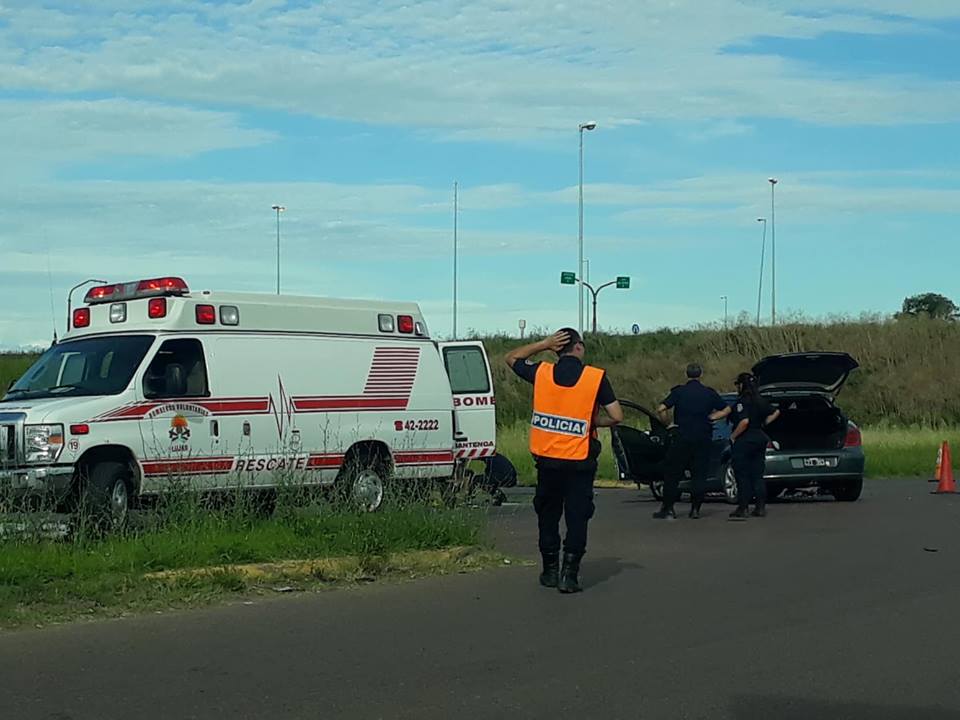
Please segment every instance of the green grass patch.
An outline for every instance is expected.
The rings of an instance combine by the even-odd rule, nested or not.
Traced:
[[[877,478],[906,477],[933,477],[937,450],[944,440],[949,441],[955,452],[960,452],[960,428],[934,429],[930,428],[878,426],[863,428],[864,450],[867,460],[866,472],[868,477]],[[535,469],[528,447],[528,426],[525,422],[498,429],[498,451],[510,459],[517,468],[519,485],[535,485]],[[612,482],[617,480],[617,471],[611,448],[609,430],[600,430],[603,449],[599,460],[598,481]]]
[[[485,519],[483,509],[436,507],[423,503],[392,507],[372,514],[340,510],[332,507],[282,508],[268,518],[245,508],[230,507],[212,508],[181,500],[177,509],[163,508],[145,514],[146,520],[122,533],[100,538],[81,534],[68,541],[42,540],[20,536],[0,542],[0,627],[8,628],[88,616],[99,617],[205,603],[257,588],[277,573],[254,576],[232,569],[237,565],[326,558],[354,558],[348,565],[369,575],[392,569],[388,558],[405,553],[484,545]],[[213,573],[177,573],[163,582],[147,575],[196,568],[221,568]],[[309,579],[314,583],[351,579],[351,574],[344,569],[338,574],[313,574]]]

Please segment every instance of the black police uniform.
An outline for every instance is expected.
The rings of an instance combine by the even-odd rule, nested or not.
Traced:
[[[563,545],[564,552],[582,556],[586,550],[588,520],[594,515],[593,485],[602,444],[595,438],[591,438],[588,457],[584,460],[565,460],[535,456],[537,471],[537,483],[534,504],[538,517],[540,551],[545,554],[558,553],[561,547],[559,525],[561,517],[565,517],[567,532]],[[560,357],[553,370],[555,383],[565,387],[574,387],[579,380],[584,366],[578,358],[568,355]],[[540,364],[517,360],[513,366],[514,373],[533,385]],[[605,406],[616,401],[616,396],[605,373],[597,393],[597,404]]]
[[[738,492],[738,512],[746,511],[753,498],[760,513],[764,510],[766,502],[766,487],[764,479],[766,449],[770,439],[764,429],[765,420],[774,412],[769,402],[762,398],[755,400],[744,398],[738,398],[733,407],[733,411],[730,416],[730,422],[735,427],[744,419],[750,421],[747,430],[737,438],[732,447],[731,461],[737,482]]]
[[[709,414],[724,409],[728,406],[714,388],[704,386],[698,379],[691,379],[684,385],[674,387],[662,404],[674,412],[674,423],[677,427],[672,431],[670,443],[665,461],[665,481],[663,506],[657,516],[664,516],[673,511],[673,507],[680,495],[679,485],[688,469],[691,473],[691,490],[692,500],[691,515],[698,511],[703,501],[712,445],[713,427]]]

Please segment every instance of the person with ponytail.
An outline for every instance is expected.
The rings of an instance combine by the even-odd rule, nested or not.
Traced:
[[[769,402],[760,395],[754,376],[749,373],[740,373],[735,381],[739,396],[731,409],[730,421],[734,428],[730,438],[733,445],[731,460],[738,487],[738,507],[729,517],[733,520],[744,520],[748,517],[751,498],[755,503],[753,517],[762,517],[766,516],[766,488],[764,478],[766,448],[770,440],[764,428],[779,417],[781,411],[773,409]]]

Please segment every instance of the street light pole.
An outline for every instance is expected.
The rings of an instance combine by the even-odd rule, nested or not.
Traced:
[[[724,304],[724,329],[726,330],[728,327],[728,295],[724,295],[720,297]]]
[[[600,291],[607,287],[609,287],[617,284],[617,279],[606,283],[595,288],[588,281],[581,281],[581,285],[589,289],[592,296],[592,307],[593,311],[592,326],[592,331],[595,335],[597,331],[597,298]]]
[[[72,294],[78,289],[88,284],[96,284],[103,285],[107,284],[107,280],[92,279],[88,279],[72,287],[68,293],[67,306],[67,333],[72,329]]]
[[[768,181],[771,187],[771,282],[772,286],[771,293],[772,297],[771,306],[771,313],[772,325],[776,325],[776,254],[775,231],[775,187],[778,182],[776,178],[770,177]]]
[[[454,208],[453,231],[453,307],[452,332],[454,341],[458,338],[457,315],[458,268],[458,182],[454,182]]]
[[[767,218],[761,217],[756,219],[763,224],[761,253],[760,268],[758,290],[757,317],[757,324],[759,327],[761,320],[761,314],[762,292],[763,278],[765,262],[765,243],[767,224]]]
[[[579,310],[578,331],[583,335],[584,307],[583,274],[584,268],[583,247],[583,130],[592,131],[598,126],[596,122],[591,121],[579,124],[579,191],[578,214],[579,221],[578,244],[578,264],[577,276],[580,280],[579,293]]]
[[[281,289],[281,269],[280,260],[281,256],[280,231],[280,213],[286,209],[283,205],[275,204],[271,207],[276,213],[276,269],[277,275],[276,292],[279,296]]]

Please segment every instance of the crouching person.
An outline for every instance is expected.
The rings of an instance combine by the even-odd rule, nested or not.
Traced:
[[[585,346],[577,331],[566,327],[547,339],[518,348],[506,355],[506,362],[517,375],[534,385],[533,413],[530,434],[530,450],[536,461],[537,485],[534,503],[539,525],[539,547],[543,561],[540,583],[564,593],[580,592],[579,573],[580,563],[586,549],[588,523],[594,512],[593,487],[601,447],[597,435],[597,427],[610,427],[623,421],[623,413],[604,370],[583,364]],[[556,363],[545,362],[529,363],[527,358],[544,351],[553,351],[559,356]],[[560,517],[565,519],[567,533],[563,541],[563,563],[561,568],[559,555],[561,548]]]

